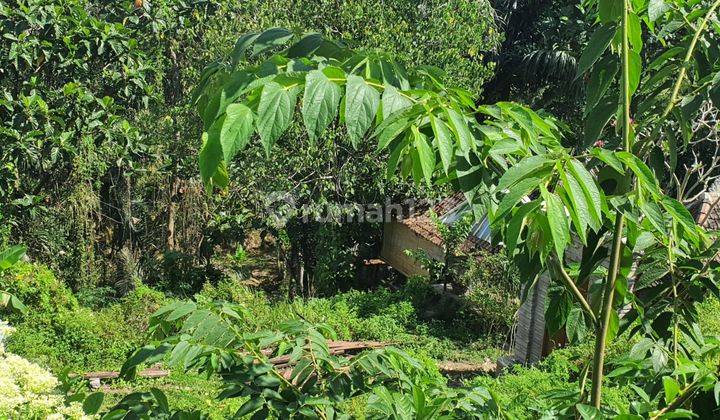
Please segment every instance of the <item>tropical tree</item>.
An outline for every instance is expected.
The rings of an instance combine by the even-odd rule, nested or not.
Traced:
[[[299,38],[280,27],[239,37],[230,61],[211,64],[199,84],[197,105],[206,127],[199,159],[201,175],[208,188],[224,188],[229,181],[225,167],[256,134],[268,155],[299,107],[310,141],[316,141],[338,116],[355,145],[374,138],[380,150],[389,150],[389,175],[411,176],[417,183],[449,183],[463,192],[477,215],[488,213],[496,236],[512,257],[545,271],[566,288],[560,317],[571,330],[591,329],[595,336],[594,358],[580,383],[577,410],[593,416],[601,411],[606,345],[621,331],[630,330],[649,339],[643,341],[657,375],[639,382],[647,399],[664,407],[651,415],[663,416],[687,404],[690,395],[714,388],[718,371],[696,367],[687,372],[685,361],[696,357],[690,345],[704,339],[696,331],[694,304],[709,292],[718,293],[716,257],[720,248],[713,236],[698,226],[682,203],[664,193],[664,165],[657,166],[657,155],[666,156],[669,167],[675,166],[677,153],[691,142],[693,118],[704,102],[720,103],[717,2],[607,1],[589,2],[594,31],[578,62],[577,76],[587,80],[583,136],[568,139],[561,123],[551,117],[510,102],[477,106],[472,93],[444,85],[442,71],[423,65],[408,71],[387,56],[354,51],[314,33]],[[658,393],[659,385],[673,381],[682,392]],[[657,42],[653,50],[642,49],[648,36]],[[635,415],[647,415],[654,407],[633,408]]]

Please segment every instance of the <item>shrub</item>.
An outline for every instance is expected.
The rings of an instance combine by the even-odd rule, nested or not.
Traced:
[[[19,298],[28,308],[31,312],[54,313],[64,309],[69,310],[79,307],[77,300],[68,287],[63,284],[48,268],[39,264],[19,262],[0,276],[0,290],[6,290]]]
[[[23,295],[32,298],[30,302],[42,302],[45,298],[52,300],[55,295],[61,295],[72,298],[73,304],[68,307],[57,308],[51,305],[31,305],[27,316],[17,321],[17,331],[8,342],[8,349],[25,357],[48,366],[55,370],[69,368],[77,372],[104,369],[115,369],[119,367],[128,352],[136,348],[142,342],[147,326],[147,318],[166,300],[161,293],[140,285],[127,296],[111,306],[96,310],[78,306],[69,290],[57,281],[48,270],[41,268],[39,277],[45,279],[38,284],[53,286],[43,291],[38,285],[34,294]],[[59,290],[64,291],[51,293],[47,290]],[[33,277],[29,275],[20,278],[28,279]],[[39,295],[44,299],[35,299]]]
[[[720,336],[720,315],[720,299],[713,297],[709,297],[698,306],[699,318],[701,329],[707,335],[716,335]]]
[[[80,402],[71,403],[68,407],[64,403],[64,395],[58,391],[59,382],[51,373],[39,366],[17,355],[4,351],[3,338],[11,334],[12,329],[0,321],[0,368],[0,410],[0,418],[44,418],[51,419],[74,418],[85,418]]]

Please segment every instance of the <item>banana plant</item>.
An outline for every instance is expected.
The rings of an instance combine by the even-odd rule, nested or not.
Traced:
[[[572,321],[595,331],[594,361],[588,370],[592,384],[589,394],[581,388],[578,411],[601,408],[605,349],[618,332],[630,329],[655,337],[671,336],[672,354],[678,354],[680,329],[694,320],[692,305],[709,291],[718,294],[716,251],[713,235],[700,228],[680,201],[666,194],[648,150],[678,148],[678,144],[668,140],[671,131],[693,115],[690,108],[678,118],[678,105],[683,108],[692,93],[717,102],[719,60],[711,41],[717,36],[716,3],[698,9],[698,2],[606,0],[588,2],[596,29],[578,62],[578,76],[586,80],[588,100],[584,133],[572,134],[555,118],[509,101],[482,106],[470,92],[445,85],[441,70],[423,65],[410,70],[381,53],[357,51],[316,34],[297,35],[280,28],[240,36],[229,60],[215,62],[205,70],[194,98],[205,127],[199,160],[201,175],[208,189],[225,187],[229,181],[227,167],[239,150],[258,139],[269,156],[297,113],[302,117],[308,139],[283,140],[316,142],[330,124],[344,124],[351,145],[372,140],[388,163],[388,176],[412,177],[417,183],[449,183],[464,193],[477,216],[488,214],[496,240],[504,245],[510,256],[537,270],[527,279],[531,284],[540,270],[546,270],[567,290],[568,304],[578,308]],[[653,90],[661,60],[681,71],[663,71],[663,76],[676,78]],[[584,137],[584,147],[566,148],[568,134]],[[686,70],[697,63],[700,49],[705,57],[703,74]],[[644,30],[656,38],[651,51],[643,51]],[[652,315],[671,316],[670,324],[652,324]],[[689,44],[681,32],[692,31]],[[642,66],[652,56],[655,64]]]

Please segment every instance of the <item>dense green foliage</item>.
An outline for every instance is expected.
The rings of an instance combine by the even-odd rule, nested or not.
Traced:
[[[407,69],[390,58],[356,51],[312,33],[299,39],[280,27],[240,36],[229,62],[209,65],[200,83],[197,105],[205,124],[200,161],[201,175],[208,189],[228,186],[227,165],[256,133],[267,155],[291,122],[301,90],[302,117],[311,142],[339,115],[354,148],[365,142],[369,130],[381,150],[390,149],[389,170],[428,184],[436,178],[464,192],[478,217],[487,212],[495,232],[511,256],[529,265],[528,284],[545,268],[566,290],[552,306],[553,330],[566,325],[570,336],[583,337],[588,327],[594,329],[596,346],[577,395],[564,397],[563,415],[576,411],[583,416],[618,414],[613,408],[601,405],[606,348],[621,328],[647,335],[610,376],[639,378],[649,365],[653,369],[631,414],[658,417],[678,412],[697,393],[707,393],[719,384],[717,371],[700,361],[717,351],[716,339],[702,337],[693,304],[704,299],[706,289],[717,294],[718,243],[696,223],[683,204],[663,191],[664,167],[675,170],[678,150],[693,141],[692,119],[705,101],[717,102],[719,56],[716,42],[698,43],[701,38],[716,39],[716,28],[708,28],[719,1],[688,15],[685,2],[677,2],[679,12],[654,4],[600,1],[591,5],[588,20],[599,21],[578,62],[577,75],[589,77],[584,136],[573,148],[563,147],[561,124],[510,102],[477,106],[471,92],[446,86],[441,72],[423,65]],[[643,81],[643,23],[659,43],[666,43],[667,34],[654,28],[688,26],[689,35],[681,35],[682,46],[659,49]],[[575,241],[582,251],[577,272],[566,271],[566,252]],[[645,161],[654,150],[670,152],[670,161],[656,166],[657,178]],[[612,115],[617,117],[616,133],[607,143],[599,138]],[[683,66],[675,78],[672,57],[684,53]],[[664,129],[678,126],[684,136],[682,144]],[[584,396],[587,372],[592,382],[589,399]],[[632,278],[635,273],[653,272],[651,280]],[[670,375],[679,370],[693,375],[681,380]],[[666,406],[654,412],[651,401],[663,400]],[[684,93],[684,110],[672,113]],[[630,309],[621,326],[620,313],[628,305]],[[656,391],[659,382],[666,386],[664,395]],[[687,74],[691,63],[698,73]],[[607,270],[598,270],[607,259]]]
[[[17,328],[0,350],[5,408],[28,416],[98,414],[106,418],[300,417],[305,418],[510,418],[519,417],[651,419],[717,415],[720,404],[720,341],[716,319],[720,245],[717,234],[701,228],[686,207],[719,176],[717,120],[720,97],[720,0],[591,0],[579,2],[450,0],[396,1],[308,1],[166,0],[113,3],[78,0],[13,0],[0,3],[0,314]],[[410,251],[431,276],[365,281],[361,267],[380,252],[382,222],[357,217],[354,207],[445,195],[462,191],[473,211],[449,227],[437,220],[446,257],[434,260],[424,251]],[[534,368],[512,367],[499,378],[473,375],[445,378],[438,363],[486,364],[506,351],[521,289],[527,293],[545,270],[553,280],[545,318],[549,338],[571,343]],[[459,251],[474,219],[487,216],[500,255]],[[91,393],[76,373],[96,369],[123,370],[115,394]],[[391,345],[346,357],[330,353],[328,339],[379,340]],[[133,382],[137,369],[156,363],[172,368],[170,378]],[[44,385],[31,390],[27,372],[34,372]],[[20,406],[6,396],[23,394]],[[46,398],[48,407],[27,408]]]
[[[299,205],[308,204],[318,210],[347,203],[395,198],[392,187],[372,174],[383,171],[383,163],[337,145],[330,154],[292,142],[289,151],[266,162],[250,149],[243,160],[254,164],[229,168],[247,180],[246,188],[236,187],[224,198],[205,196],[195,181],[199,126],[189,109],[190,94],[204,66],[231,51],[237,33],[280,25],[302,32],[315,30],[340,35],[358,47],[393,51],[402,61],[427,63],[451,69],[457,83],[478,90],[493,68],[483,60],[484,52],[493,50],[501,35],[495,29],[489,4],[464,0],[445,2],[394,2],[389,7],[373,0],[338,5],[267,1],[174,1],[140,2],[140,9],[131,2],[113,3],[23,0],[0,4],[0,25],[4,28],[0,64],[2,167],[0,171],[0,212],[10,228],[0,235],[29,245],[30,255],[50,265],[75,291],[87,286],[107,286],[111,296],[125,293],[138,277],[151,284],[165,285],[168,277],[181,277],[181,284],[166,289],[189,295],[198,289],[206,276],[218,276],[210,265],[217,246],[232,249],[249,226],[274,226],[264,215],[266,197],[273,192],[291,192]],[[359,252],[346,254],[360,243],[360,253],[379,237],[378,226],[351,226],[339,228],[300,225],[289,226],[288,261],[296,248],[319,242],[306,264],[317,265],[319,289],[351,273]],[[276,177],[281,167],[296,167],[295,176]]]

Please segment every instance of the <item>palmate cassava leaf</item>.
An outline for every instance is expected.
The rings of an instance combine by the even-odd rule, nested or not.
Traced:
[[[342,93],[341,87],[332,81],[321,71],[317,70],[313,70],[307,74],[305,84],[305,91],[303,97],[302,111],[304,123],[312,143],[321,135],[336,116]]]
[[[257,113],[256,127],[262,143],[268,156],[273,145],[289,126],[295,108],[298,87],[285,87],[275,82],[269,82],[263,86]]]
[[[380,100],[380,93],[366,82],[364,78],[354,75],[348,75],[347,80],[344,118],[351,142],[356,147],[364,137],[366,133],[372,124],[379,106]]]

